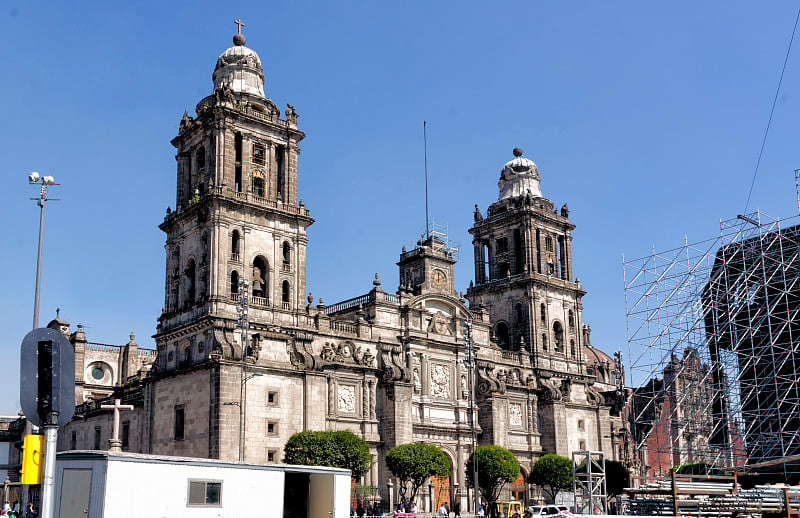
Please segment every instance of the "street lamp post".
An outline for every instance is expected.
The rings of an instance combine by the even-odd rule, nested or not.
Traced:
[[[475,376],[476,364],[476,360],[474,344],[472,336],[472,322],[468,320],[463,323],[463,331],[465,354],[464,364],[468,371],[469,375],[469,388],[470,402],[469,406],[473,453],[473,479],[474,501],[474,514],[478,515],[478,511],[480,504],[478,458],[476,454],[477,444],[477,434],[475,404],[476,399],[475,390],[476,380]]]
[[[240,380],[239,415],[239,461],[244,461],[245,456],[244,454],[245,416],[244,412],[245,394],[245,384],[249,378],[246,378],[246,362],[248,342],[248,306],[249,308],[248,294],[249,282],[240,278],[239,285],[239,303],[237,308],[238,316],[238,321],[241,331],[241,357]]]
[[[47,421],[44,426],[45,444],[43,481],[41,495],[41,512],[43,518],[49,518],[53,516],[54,496],[55,457],[57,434],[58,427],[55,423]],[[37,202],[40,209],[35,290],[33,320],[33,330],[38,328],[41,277],[42,252],[44,221],[44,209],[47,201],[58,201],[47,197],[47,187],[56,185],[53,176],[43,176],[34,171],[28,175],[29,184],[40,184],[40,192],[39,197],[30,199]],[[26,507],[28,500],[28,490],[22,490],[22,505]],[[26,423],[26,434],[30,433],[30,422],[29,419]]]
[[[34,309],[33,320],[33,329],[38,328],[39,307],[40,293],[41,268],[42,256],[43,232],[44,210],[46,201],[58,201],[57,199],[47,198],[47,187],[56,185],[53,176],[42,176],[36,171],[29,173],[28,179],[30,184],[41,184],[39,197],[30,199],[37,202],[40,209],[39,227],[37,257]]]

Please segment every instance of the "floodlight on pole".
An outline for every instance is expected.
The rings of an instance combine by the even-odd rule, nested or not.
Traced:
[[[53,412],[44,423],[44,469],[41,492],[41,518],[51,518],[54,514],[54,489],[55,467],[55,456],[57,439],[58,425],[54,420],[58,417],[59,412]],[[29,185],[40,185],[40,192],[38,197],[30,199],[37,202],[40,210],[36,273],[34,305],[33,326],[34,331],[38,327],[41,275],[44,211],[46,201],[58,201],[47,197],[47,187],[56,185],[53,175],[42,176],[35,171],[28,174]]]
[[[57,199],[47,198],[47,187],[56,185],[53,175],[41,176],[39,172],[34,171],[28,174],[29,184],[35,185],[40,185],[40,196],[30,199],[36,201],[40,209],[40,214],[37,257],[34,308],[33,323],[33,329],[38,328],[38,322],[41,278],[42,245],[43,241],[43,223],[45,203],[52,200],[57,202]]]

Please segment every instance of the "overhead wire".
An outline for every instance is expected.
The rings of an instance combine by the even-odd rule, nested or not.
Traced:
[[[797,13],[789,43],[772,105],[767,125],[763,137],[761,146],[750,187],[744,212],[746,214],[748,209],[761,160],[763,155],[767,138],[773,117],[776,105],[787,65],[794,38],[800,17],[800,7]]]

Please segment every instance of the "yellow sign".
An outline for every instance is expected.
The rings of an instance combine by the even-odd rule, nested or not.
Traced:
[[[29,434],[24,437],[23,444],[22,458],[21,479],[21,484],[41,484],[41,479],[43,466],[42,463],[43,459],[44,435],[37,435]]]

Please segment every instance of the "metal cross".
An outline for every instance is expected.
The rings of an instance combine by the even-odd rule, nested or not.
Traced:
[[[120,417],[119,410],[134,410],[134,405],[121,405],[121,399],[114,399],[114,405],[101,405],[100,409],[108,409],[114,411],[113,426],[112,437],[109,441],[109,452],[119,452],[123,449],[119,437],[119,419]]]
[[[237,33],[240,34],[241,34],[241,29],[245,24],[239,19],[238,19],[234,22],[237,26]]]

